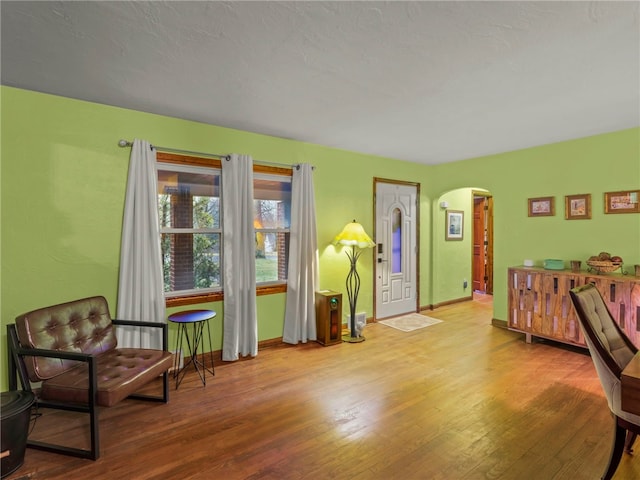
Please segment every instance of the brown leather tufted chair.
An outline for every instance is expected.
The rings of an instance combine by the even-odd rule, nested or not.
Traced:
[[[111,319],[105,297],[91,297],[36,310],[18,316],[14,325],[7,325],[10,350],[9,383],[10,389],[16,390],[19,377],[22,388],[36,394],[37,406],[86,413],[90,417],[91,444],[89,449],[80,449],[28,439],[26,446],[96,460],[99,456],[99,435],[98,406],[111,406],[128,397],[168,402],[168,371],[172,364],[172,355],[168,352],[167,323],[131,321]],[[116,325],[132,325],[142,328],[161,328],[163,337],[163,349],[118,348],[115,332]],[[134,394],[141,387],[158,378],[163,377],[163,390],[160,396]],[[33,384],[41,384],[36,389]]]

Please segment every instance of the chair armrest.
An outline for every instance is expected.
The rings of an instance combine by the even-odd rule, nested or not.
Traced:
[[[88,393],[90,401],[90,408],[95,410],[97,399],[97,363],[95,355],[83,353],[54,350],[35,348],[27,348],[20,346],[12,345],[13,354],[19,359],[26,356],[46,357],[83,362],[87,364],[88,376]],[[31,390],[28,386],[28,379],[23,367],[22,370],[24,377],[20,379],[24,389]]]
[[[116,319],[112,319],[112,324],[116,325],[127,326],[141,327],[160,328],[162,329],[162,346],[164,351],[168,351],[168,326],[166,322],[160,322],[140,321],[136,320]]]
[[[116,319],[110,319],[114,325],[125,325],[145,327],[160,328],[164,328],[168,327],[166,322],[160,322],[140,321],[136,320]]]
[[[54,358],[84,362],[91,362],[95,355],[85,353],[73,352],[54,350],[34,348],[16,347],[13,349],[18,356],[32,356]]]

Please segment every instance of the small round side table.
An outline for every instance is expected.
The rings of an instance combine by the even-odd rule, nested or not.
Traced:
[[[211,335],[209,321],[216,316],[216,312],[211,310],[186,310],[173,313],[168,316],[168,320],[178,325],[178,334],[176,342],[176,354],[175,354],[173,375],[176,380],[176,389],[178,388],[186,373],[187,367],[192,363],[202,382],[206,386],[206,371],[215,376],[214,369]],[[204,344],[204,327],[206,323],[209,342],[209,359],[211,368],[208,367],[205,361]],[[183,351],[183,341],[186,341],[188,352],[190,356],[189,360],[180,368],[180,361]],[[190,337],[188,326],[192,324],[192,331]],[[200,360],[198,357],[198,349],[200,349]]]

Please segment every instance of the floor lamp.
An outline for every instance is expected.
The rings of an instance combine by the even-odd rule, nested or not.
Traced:
[[[350,270],[346,279],[346,286],[350,307],[350,335],[343,335],[343,341],[351,343],[356,343],[364,341],[365,337],[357,334],[355,322],[356,308],[358,294],[360,286],[360,278],[356,268],[357,261],[361,253],[360,249],[373,247],[375,244],[367,234],[362,226],[354,220],[346,225],[340,234],[335,237],[333,243],[336,245],[342,245],[352,248],[346,252],[350,262]]]

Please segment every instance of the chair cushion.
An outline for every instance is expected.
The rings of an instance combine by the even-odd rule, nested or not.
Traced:
[[[98,383],[97,404],[101,406],[111,406],[130,395],[142,386],[169,369],[172,364],[172,354],[163,350],[122,348],[108,351],[97,356],[97,379]],[[43,382],[41,390],[41,399],[45,400],[78,403],[88,403],[88,385],[87,364],[82,363],[64,373]]]
[[[117,342],[106,299],[103,297],[97,296],[39,309],[16,317],[16,330],[20,343],[25,347],[91,354],[99,354],[116,348]],[[31,382],[37,382],[51,378],[74,366],[75,361],[41,357],[26,357],[25,363]]]

